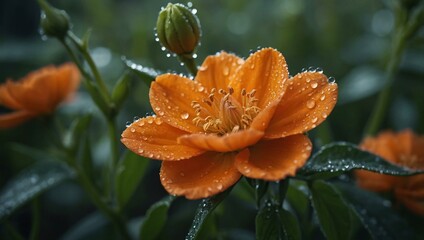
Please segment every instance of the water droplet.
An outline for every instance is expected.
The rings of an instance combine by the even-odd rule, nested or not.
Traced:
[[[185,176],[184,172],[180,172],[180,176],[184,177]]]
[[[322,113],[322,116],[321,114],[322,118],[326,119],[327,118],[327,114],[326,113]]]
[[[250,69],[254,69],[255,68],[255,64],[252,63],[250,66]]]
[[[315,69],[315,71],[319,73],[323,73],[323,69],[318,67],[318,68]]]
[[[129,127],[132,123],[129,121],[126,122],[126,127]]]
[[[138,153],[141,154],[145,153],[144,152],[144,150],[140,148],[139,150],[138,148]]]
[[[209,68],[206,66],[202,66],[197,70],[200,71],[205,71]]]
[[[181,118],[185,120],[189,118],[189,113],[183,113],[179,116],[181,116]]]
[[[139,124],[137,124],[141,127],[144,126],[145,122],[143,120],[139,121]]]
[[[153,158],[154,155],[151,153],[147,156],[150,158]]]
[[[318,120],[317,116],[316,118],[315,116],[312,120],[312,123],[316,123]]]
[[[202,92],[206,89],[204,87],[200,85],[198,88],[199,93],[200,92]]]
[[[315,89],[316,87],[317,89],[318,83],[316,81],[312,81],[311,84],[311,88]]]
[[[244,63],[244,60],[242,59],[238,59],[237,61],[237,65],[238,63],[240,65]]]
[[[324,94],[320,97],[321,102],[322,101],[324,101],[326,97]]]
[[[155,120],[154,120],[157,125],[161,125],[162,123],[162,119],[160,118],[155,118]]]
[[[181,98],[182,97],[185,97],[185,94],[184,93],[180,93]]]
[[[217,184],[217,188],[218,190],[222,190],[223,189],[223,185],[222,184],[219,184],[218,186]]]
[[[328,80],[328,82],[332,84],[336,82],[334,81],[336,81],[334,77],[329,77]]]
[[[196,14],[197,13],[197,9],[193,9],[191,10],[192,14]]]
[[[313,100],[309,100],[308,102],[307,100],[306,106],[310,109],[314,108],[315,106],[315,101]]]
[[[229,74],[229,67],[225,66],[224,65],[223,72],[224,76],[228,76]]]
[[[136,131],[134,130],[136,129],[132,128],[129,130],[133,133]]]

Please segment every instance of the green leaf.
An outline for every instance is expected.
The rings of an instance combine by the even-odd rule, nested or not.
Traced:
[[[117,167],[115,183],[117,199],[120,207],[122,209],[128,201],[136,189],[145,173],[147,167],[149,162],[148,160],[129,151],[127,151],[124,155],[122,160],[119,163]]]
[[[124,62],[127,67],[140,78],[147,84],[150,85],[150,82],[154,81],[157,76],[161,74],[161,72],[152,68],[145,67],[139,64],[137,64],[130,60],[124,59]]]
[[[256,240],[266,240],[283,239],[285,236],[281,225],[279,213],[279,209],[278,205],[274,204],[268,200],[264,205],[258,212],[255,223],[256,223]]]
[[[352,232],[353,219],[351,215],[351,210],[337,190],[330,184],[320,180],[312,182],[310,188],[312,195],[312,203],[318,217],[319,222],[322,230],[327,239],[332,240],[343,240],[348,239]]]
[[[286,198],[290,204],[300,216],[301,217],[305,217],[305,220],[309,214],[309,210],[310,206],[308,196],[309,195],[307,185],[302,181],[291,179],[289,186],[287,191]]]
[[[64,139],[64,144],[73,151],[77,151],[78,145],[80,142],[82,135],[84,135],[89,127],[89,125],[91,122],[92,118],[92,114],[88,114],[86,115],[78,118],[73,121],[69,130],[67,134]]]
[[[201,202],[198,207],[196,211],[195,216],[189,231],[185,239],[188,240],[192,240],[196,239],[199,232],[205,222],[206,219],[213,211],[225,198],[228,195],[232,188],[229,188],[229,189],[225,191],[210,198],[204,199]]]
[[[140,240],[152,240],[157,239],[162,229],[166,222],[168,210],[171,204],[175,197],[169,196],[162,200],[152,205],[148,210],[145,218],[141,225],[140,230]]]
[[[387,200],[374,193],[363,190],[356,187],[351,184],[341,183],[335,184],[342,193],[347,202],[352,208],[359,219],[368,231],[373,239],[377,240],[382,239],[389,240],[393,240],[416,239],[414,231],[406,221],[391,208],[391,203]]]
[[[122,104],[127,97],[128,96],[129,86],[130,76],[128,71],[126,71],[120,78],[115,85],[112,91],[112,100],[115,105],[115,109],[119,109]]]
[[[18,208],[23,205],[42,192],[65,180],[73,177],[74,175],[73,171],[63,164],[56,162],[40,162],[30,167],[19,174],[8,183],[6,185],[2,190],[0,194],[0,220],[6,218]]]
[[[291,240],[302,240],[300,227],[297,219],[292,213],[284,209],[281,209],[280,214],[280,218],[285,236],[286,236],[286,239]]]
[[[299,174],[312,178],[324,179],[336,176],[354,169],[362,169],[380,173],[382,174],[397,175],[403,176],[412,175],[423,173],[423,171],[415,171],[394,165],[371,153],[359,149],[356,145],[345,142],[336,142],[324,146],[313,156],[301,170]]]

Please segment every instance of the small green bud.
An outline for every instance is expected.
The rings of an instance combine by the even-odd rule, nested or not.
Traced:
[[[119,108],[127,97],[128,96],[129,88],[130,77],[129,72],[125,72],[117,82],[112,91],[112,100],[116,107],[117,108]]]
[[[69,17],[65,11],[57,9],[53,7],[44,0],[38,0],[39,4],[42,9],[41,20],[40,24],[44,34],[48,36],[55,37],[62,39],[65,37],[70,27],[69,21]]]
[[[175,4],[169,3],[159,14],[157,22],[157,36],[162,45],[170,51],[179,55],[191,55],[199,43],[201,32],[199,20],[195,14],[193,14],[191,10],[182,4]]]

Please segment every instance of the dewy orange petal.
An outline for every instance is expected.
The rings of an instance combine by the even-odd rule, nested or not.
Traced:
[[[170,194],[179,195],[183,195],[189,199],[197,199],[209,197],[224,191],[236,183],[240,179],[241,175],[234,166],[234,161],[235,153],[223,153],[209,152],[190,159],[178,161],[163,161],[160,174],[162,184]]]
[[[5,84],[0,85],[0,105],[2,105],[14,110],[17,110],[22,109],[22,105],[13,98],[10,94],[7,87],[7,82],[11,82],[11,80],[7,80]]]
[[[258,99],[258,107],[263,109],[269,104],[277,99],[280,99],[285,89],[284,83],[288,78],[288,74],[287,65],[283,56],[283,55],[276,50],[271,48],[266,48],[258,51],[250,56],[236,73],[234,79],[230,82],[230,86],[234,88],[235,92],[235,99],[241,99],[240,90],[244,89],[248,92],[254,90],[256,91],[255,97]]]
[[[272,139],[298,134],[311,130],[317,126],[326,119],[333,109],[336,103],[338,91],[337,84],[328,82],[328,80],[326,76],[318,72],[305,72],[297,75],[285,83],[287,88],[273,117],[265,134],[265,138]]]
[[[232,54],[221,52],[216,55],[210,56],[207,57],[199,69],[197,74],[194,80],[202,84],[205,88],[210,90],[214,88],[218,90],[220,89],[227,90],[230,82],[230,78],[234,77],[235,72],[244,62],[244,60]]]
[[[213,134],[205,134],[201,133],[197,134],[192,134],[184,135],[178,138],[178,142],[183,145],[198,148],[207,151],[226,152],[230,152],[239,150],[246,147],[254,144],[259,141],[262,137],[264,133],[260,131],[251,128],[249,129],[240,131],[226,135],[220,136]]]
[[[135,153],[142,156],[154,159],[165,160],[178,160],[190,158],[203,153],[205,151],[200,149],[181,145],[177,143],[177,138],[188,133],[165,123],[161,117],[149,117],[140,119],[132,123],[122,134],[121,142],[129,149]]]
[[[300,135],[295,135],[284,138],[259,142],[259,143],[242,151],[237,155],[235,164],[237,168],[243,175],[251,178],[262,179],[272,181],[282,180],[288,176],[295,176],[296,170],[303,166],[310,155],[312,147],[310,140],[305,135],[299,134]]]
[[[195,125],[192,120],[196,115],[195,110],[192,106],[192,102],[196,101],[200,102],[208,96],[205,93],[205,87],[187,78],[171,74],[165,74],[156,78],[156,81],[151,84],[150,95],[150,100],[152,107],[156,114],[169,124],[175,127],[188,132],[200,132],[201,128]]]

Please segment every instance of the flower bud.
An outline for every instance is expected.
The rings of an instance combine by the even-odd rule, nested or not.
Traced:
[[[44,34],[48,36],[55,37],[62,39],[64,38],[66,34],[70,27],[69,21],[69,17],[65,11],[57,9],[53,7],[43,0],[39,0],[40,7],[42,8],[41,23],[40,23]]]
[[[175,4],[169,3],[159,14],[157,22],[157,35],[162,45],[170,51],[179,55],[189,55],[193,53],[200,40],[201,30],[199,21],[196,15],[192,13],[190,9],[181,4]]]

